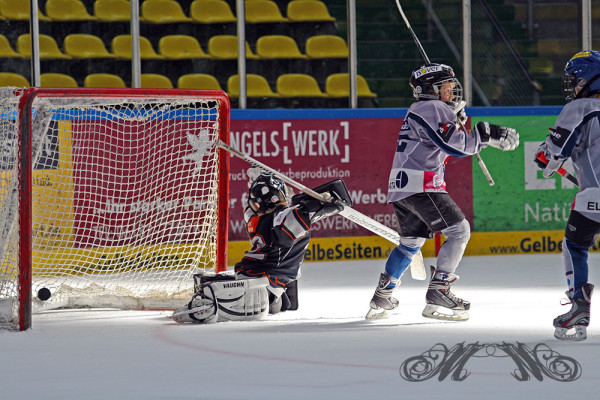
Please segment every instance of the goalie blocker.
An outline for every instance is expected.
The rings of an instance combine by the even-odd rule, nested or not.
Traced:
[[[352,207],[353,203],[345,184],[340,178],[313,189],[316,192],[323,195],[332,202],[324,203],[305,193],[302,193],[292,196],[292,205],[301,205],[311,212],[311,223],[316,221],[338,213],[345,207]]]

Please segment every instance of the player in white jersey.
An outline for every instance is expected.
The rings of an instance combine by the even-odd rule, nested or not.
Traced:
[[[471,133],[465,131],[466,116],[464,112],[465,103],[462,99],[462,88],[451,67],[443,64],[429,63],[412,72],[410,82],[416,102],[409,108],[399,134],[388,184],[388,202],[392,204],[399,225],[400,243],[390,254],[370,304],[367,319],[385,317],[386,311],[398,307],[398,300],[392,297],[393,290],[399,285],[402,274],[428,238],[432,238],[434,233],[441,232],[447,238],[439,252],[436,267],[431,266],[431,278],[426,296],[426,305],[422,316],[433,318],[453,320],[467,320],[470,303],[459,298],[451,292],[451,287],[458,278],[455,272],[470,237],[470,226],[463,213],[446,191],[444,176],[446,160],[449,156],[458,157],[471,156],[490,146],[506,151],[515,149],[519,142],[519,136],[515,129],[490,124],[486,122],[479,122]]]
[[[543,171],[544,177],[551,177],[567,159],[571,157],[580,190],[576,195],[565,231],[563,242],[563,254],[568,288],[567,295],[570,300],[571,307],[570,311],[554,319],[555,337],[559,339],[574,340],[586,340],[589,322],[591,298],[594,286],[588,282],[588,251],[597,240],[600,233],[600,51],[583,51],[574,55],[566,65],[563,83],[563,92],[568,102],[558,116],[555,126],[536,153],[536,160],[545,159],[548,163],[538,162]]]

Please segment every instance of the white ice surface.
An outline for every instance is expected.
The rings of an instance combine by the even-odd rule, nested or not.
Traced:
[[[0,399],[365,399],[567,399],[571,398],[596,399],[600,390],[600,311],[593,307],[588,341],[582,342],[563,342],[553,338],[552,319],[569,308],[559,304],[566,288],[561,255],[465,257],[457,272],[461,277],[453,292],[472,302],[471,319],[465,322],[434,321],[422,317],[426,281],[413,281],[407,273],[397,293],[401,306],[389,319],[372,322],[363,319],[385,260],[363,262],[305,263],[300,284],[300,309],[255,322],[232,322],[209,325],[179,325],[166,318],[171,312],[151,311],[80,310],[55,311],[34,315],[32,329],[26,332],[0,331]],[[440,382],[438,374],[423,382],[411,382],[401,377],[399,369],[405,360],[423,353],[439,343],[451,348],[462,343],[522,343],[531,348],[543,343],[557,353],[575,359],[581,368],[581,376],[573,382],[556,381],[543,373],[541,382],[530,373],[530,381],[520,382],[511,375],[517,368],[516,363],[498,349],[493,357],[481,350],[462,367],[470,374],[464,381],[453,381],[449,375]],[[590,282],[599,284],[597,267],[600,263],[600,254],[591,254]]]

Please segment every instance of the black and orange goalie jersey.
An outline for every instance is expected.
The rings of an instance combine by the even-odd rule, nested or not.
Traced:
[[[309,213],[301,206],[282,206],[268,214],[262,215],[250,214],[247,223],[247,231],[253,248],[246,252],[243,258],[235,267],[235,272],[249,277],[268,277],[271,287],[285,287],[290,282],[297,280],[300,274],[300,266],[304,258],[310,240],[310,220]]]

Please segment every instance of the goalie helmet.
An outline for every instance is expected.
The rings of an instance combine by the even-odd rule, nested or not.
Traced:
[[[450,66],[443,64],[429,63],[424,65],[412,72],[410,80],[410,85],[413,90],[413,96],[418,100],[441,100],[447,102],[453,102],[457,103],[462,101],[463,95],[462,87],[453,70]],[[445,93],[446,99],[441,98]]]
[[[278,206],[287,204],[286,195],[286,187],[285,183],[269,174],[261,173],[252,184],[249,190],[248,204],[255,213],[267,213],[272,211]]]
[[[584,98],[595,94],[600,93],[600,51],[584,51],[576,54],[569,60],[565,67],[562,87],[565,98],[569,101],[579,98]],[[574,92],[578,89],[578,93]]]

